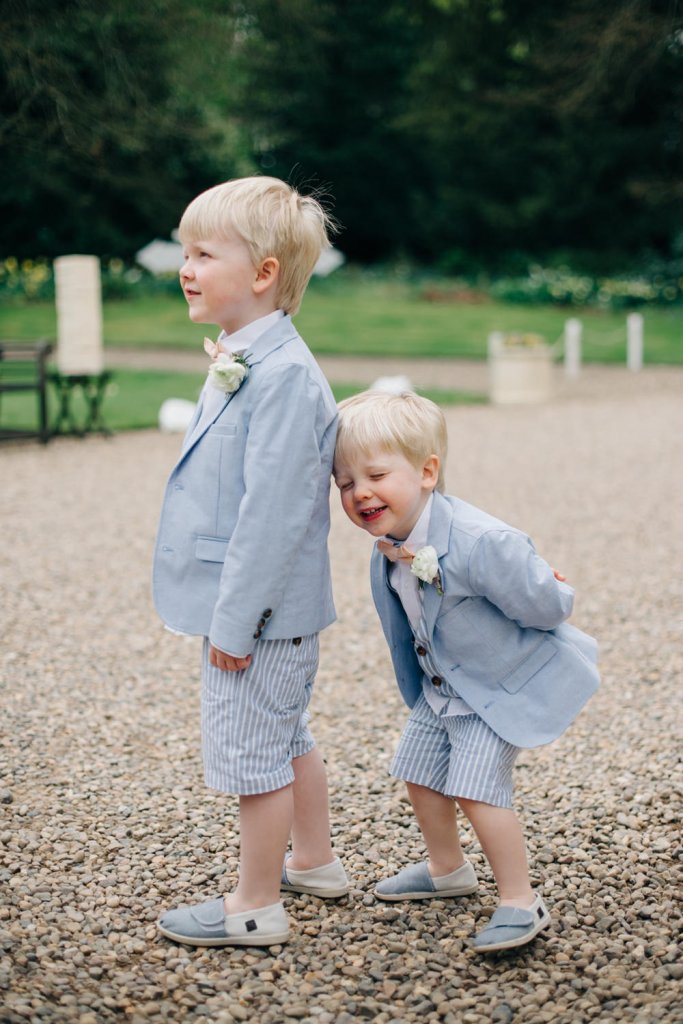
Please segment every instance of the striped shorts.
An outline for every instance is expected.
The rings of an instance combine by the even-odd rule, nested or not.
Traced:
[[[255,646],[250,667],[240,672],[221,671],[209,663],[209,642],[205,638],[202,658],[201,727],[205,782],[212,789],[242,795],[251,795],[274,791],[294,782],[292,760],[309,752],[316,746],[307,724],[310,718],[308,709],[319,658],[318,633],[297,640],[262,640]]]
[[[429,788],[449,797],[468,799],[507,808],[512,807],[512,769],[520,749],[502,739],[476,714],[440,717],[431,708],[421,693],[413,708],[400,740],[389,772],[397,778]]]

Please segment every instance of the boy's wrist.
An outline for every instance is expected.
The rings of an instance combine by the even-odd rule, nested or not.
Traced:
[[[246,658],[249,654],[238,654],[225,650],[214,643],[210,640],[209,642],[214,649],[220,653],[232,658],[237,659],[242,659]]]

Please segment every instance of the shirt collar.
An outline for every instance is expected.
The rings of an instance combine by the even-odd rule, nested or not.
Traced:
[[[429,497],[427,502],[418,520],[406,540],[400,543],[413,552],[426,545],[428,537],[429,525],[433,500],[433,492]],[[381,539],[393,544],[397,543],[393,538],[389,537],[382,537]]]
[[[218,340],[218,344],[222,349],[235,355],[243,353],[255,341],[271,327],[275,325],[285,314],[283,310],[279,309],[253,321],[231,334],[221,330]]]

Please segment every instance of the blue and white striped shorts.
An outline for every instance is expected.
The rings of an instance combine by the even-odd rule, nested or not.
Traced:
[[[296,639],[261,640],[255,647],[250,666],[241,672],[221,671],[209,663],[209,642],[205,638],[202,663],[201,715],[202,750],[206,785],[213,789],[241,795],[251,795],[274,791],[294,782],[292,759],[304,755],[314,748],[315,743],[307,725],[310,718],[308,709],[319,658],[319,634]]]
[[[459,797],[508,808],[512,806],[512,769],[520,749],[502,739],[476,714],[443,717],[437,716],[426,701],[424,694],[420,694],[407,722],[390,769],[391,774],[407,782],[418,784],[453,798]]]

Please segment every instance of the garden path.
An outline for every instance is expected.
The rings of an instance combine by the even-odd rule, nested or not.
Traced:
[[[424,855],[402,786],[386,770],[407,712],[398,695],[368,586],[369,539],[350,526],[333,494],[331,552],[338,620],[321,638],[321,664],[312,705],[314,731],[329,765],[334,842],[354,883],[349,897],[324,905],[312,896],[286,896],[294,935],[282,950],[190,950],[159,938],[154,921],[164,907],[215,895],[233,886],[239,848],[234,799],[206,791],[202,780],[198,705],[199,641],[164,632],[152,608],[149,575],[157,517],[167,473],[178,455],[179,437],[150,430],[0,448],[0,518],[13,525],[11,541],[0,548],[0,672],[3,712],[0,848],[0,999],[7,1024],[39,1019],[47,1024],[256,1022],[450,1024],[588,1024],[593,1021],[651,1024],[679,1019],[681,978],[675,856],[679,833],[680,708],[683,535],[683,449],[681,371],[588,368],[574,395],[546,405],[511,408],[477,405],[446,408],[450,445],[446,476],[449,489],[532,533],[542,554],[566,573],[578,592],[574,621],[600,639],[602,687],[569,731],[552,746],[523,752],[516,770],[516,797],[528,837],[533,879],[551,907],[553,928],[521,953],[479,958],[469,948],[469,936],[494,905],[493,880],[469,828],[462,828],[466,850],[482,880],[481,892],[470,898],[388,906],[372,898],[373,881]]]
[[[320,355],[317,359],[323,371],[332,383],[368,386],[381,375],[406,375],[416,387],[488,393],[488,368],[485,361],[458,359],[420,359]],[[647,393],[679,391],[683,396],[683,367],[647,366],[638,372],[629,371],[624,365],[607,365],[585,364],[578,379],[567,379],[560,366],[555,366],[555,384],[557,396],[563,398],[599,398],[609,394],[634,395]],[[207,357],[203,352],[173,351],[107,347],[104,355],[109,368],[126,367],[145,369],[162,369],[201,374],[206,371]]]

